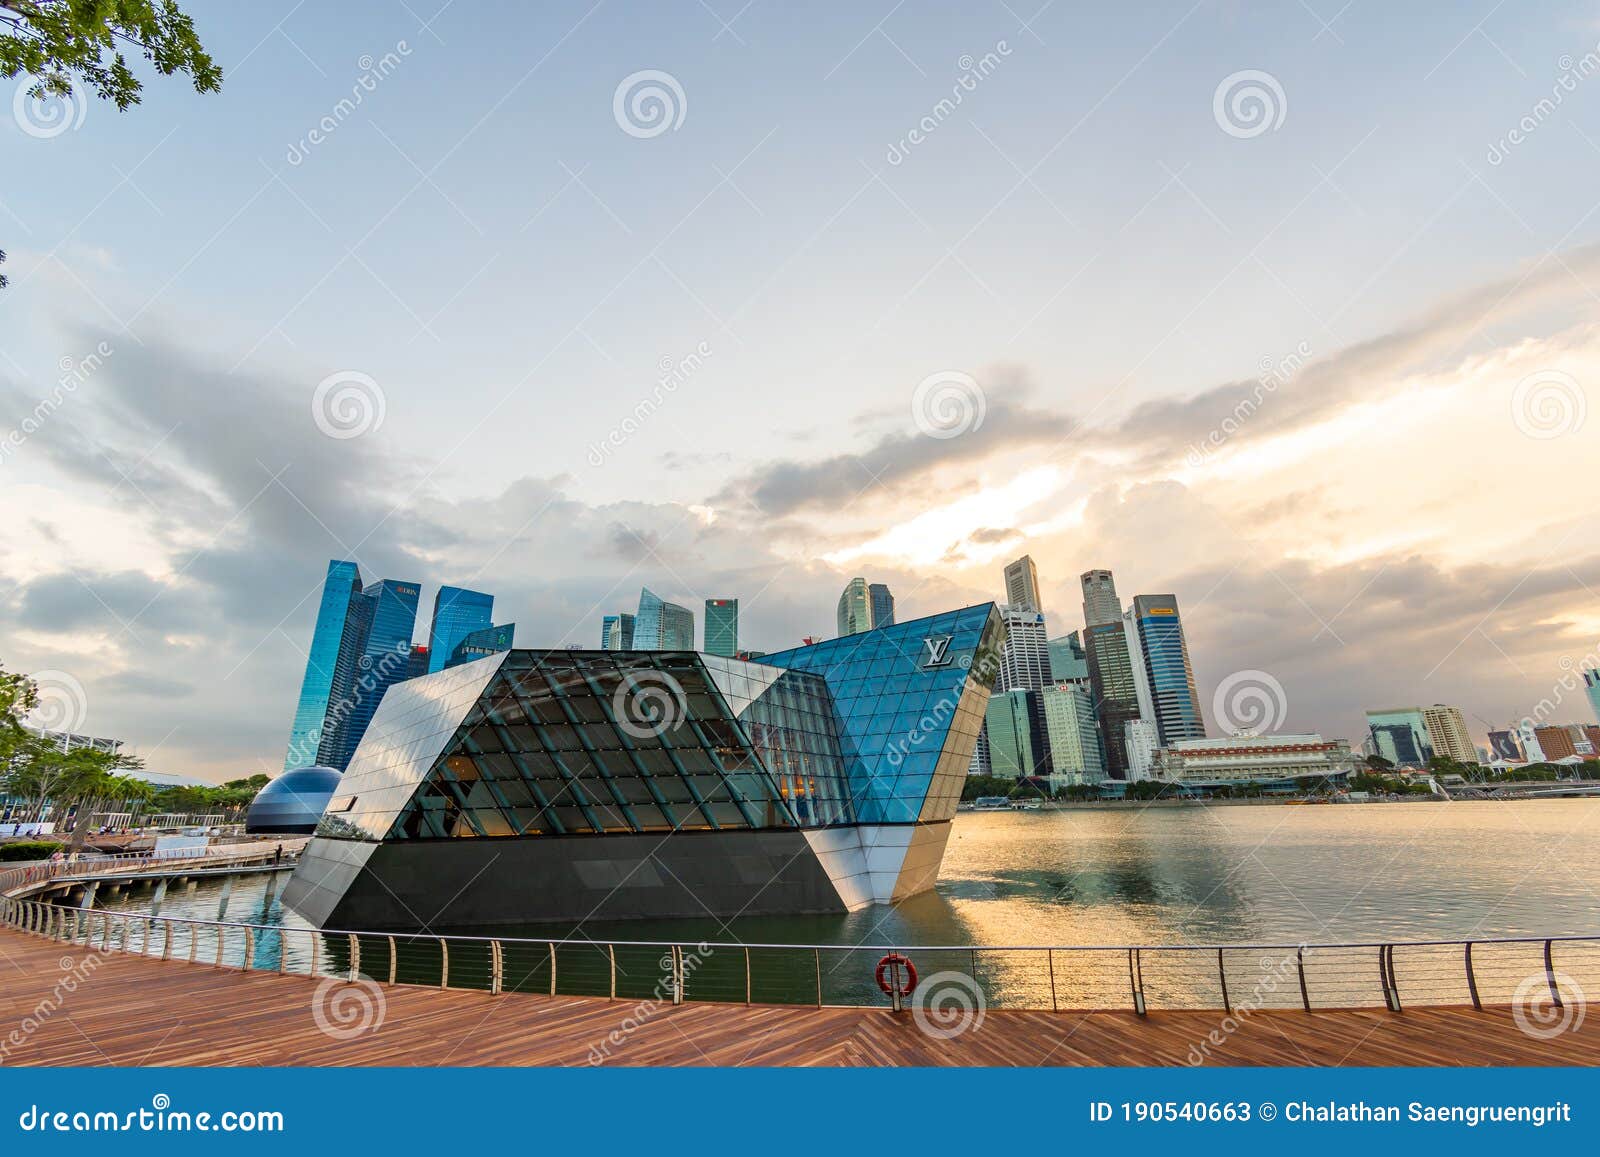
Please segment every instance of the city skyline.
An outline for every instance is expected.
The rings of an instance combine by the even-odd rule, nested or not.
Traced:
[[[1475,740],[1552,701],[1555,721],[1588,717],[1577,670],[1600,651],[1600,527],[1573,465],[1593,437],[1600,367],[1600,219],[1589,212],[1599,87],[1582,84],[1524,142],[1499,146],[1600,34],[1576,4],[1463,16],[1349,9],[1330,38],[1300,9],[1249,12],[1178,5],[1080,15],[1050,8],[1025,27],[1002,6],[877,14],[755,6],[730,23],[578,5],[509,12],[493,38],[452,7],[427,32],[408,11],[194,12],[228,78],[219,95],[157,84],[125,115],[102,103],[48,139],[0,117],[0,162],[53,179],[19,184],[5,199],[1,460],[19,516],[0,528],[0,661],[60,681],[82,731],[122,737],[161,767],[221,779],[272,769],[302,674],[326,559],[495,593],[525,643],[584,644],[646,584],[686,607],[739,596],[741,645],[776,649],[829,633],[835,593],[856,574],[889,586],[902,620],[995,598],[998,568],[1026,553],[1048,613],[1080,604],[1075,575],[1096,564],[1181,599],[1201,710],[1231,675],[1263,670],[1287,690],[1287,730],[1359,739],[1369,708],[1442,701],[1459,707]],[[682,123],[644,139],[613,116],[620,82],[647,67],[670,73],[685,94]],[[1230,77],[1254,68],[1280,85],[1283,117],[1256,133],[1215,114]],[[955,112],[910,150],[891,150],[949,94],[963,56],[997,62]],[[298,146],[358,83],[363,53],[398,62],[325,141]],[[502,68],[513,78],[464,108],[438,99]]]

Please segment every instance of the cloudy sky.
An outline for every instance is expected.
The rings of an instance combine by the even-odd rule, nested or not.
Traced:
[[[239,5],[189,0],[201,37],[226,70],[219,96],[153,79],[139,108],[11,102],[0,127],[0,240],[12,286],[0,295],[0,663],[45,676],[72,723],[129,741],[157,768],[215,778],[279,769],[327,559],[355,558],[370,577],[466,584],[492,591],[523,647],[595,642],[603,612],[631,608],[641,583],[681,601],[740,596],[745,645],[774,650],[831,630],[838,588],[854,573],[891,583],[905,618],[1000,595],[1003,563],[1026,551],[1038,561],[1054,634],[1080,626],[1079,572],[1110,566],[1122,591],[1178,594],[1208,716],[1216,688],[1243,671],[1284,688],[1283,726],[1359,738],[1364,707],[1454,702],[1480,736],[1556,693],[1574,722],[1589,713],[1566,684],[1600,644],[1600,520],[1593,500],[1600,376],[1600,14],[1595,3],[1433,6],[1179,2],[1097,13],[1063,3],[676,4],[439,2]]]

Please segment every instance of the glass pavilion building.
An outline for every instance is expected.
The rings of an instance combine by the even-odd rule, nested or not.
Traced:
[[[511,650],[391,687],[286,888],[286,901],[320,926],[347,929],[474,927],[539,921],[842,911],[906,897],[933,887],[990,693],[1005,627],[993,604],[983,604],[746,661],[688,651]]]

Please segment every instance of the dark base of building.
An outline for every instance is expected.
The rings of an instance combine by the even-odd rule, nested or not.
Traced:
[[[315,837],[307,846],[284,893],[284,902],[317,926],[339,930],[400,932],[590,920],[827,913],[847,911],[839,892],[800,831],[756,830],[561,838],[477,839],[372,843]]]

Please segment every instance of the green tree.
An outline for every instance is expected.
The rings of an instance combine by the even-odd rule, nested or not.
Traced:
[[[36,79],[29,93],[35,97],[69,94],[78,80],[123,111],[140,101],[142,85],[129,66],[123,49],[135,49],[163,75],[189,74],[198,93],[219,91],[223,73],[201,44],[191,21],[174,0],[0,0],[0,47],[0,74],[9,79],[25,71]]]
[[[1394,765],[1392,762],[1380,755],[1374,753],[1366,756],[1365,761],[1366,766],[1373,771],[1388,771],[1393,769]]]

